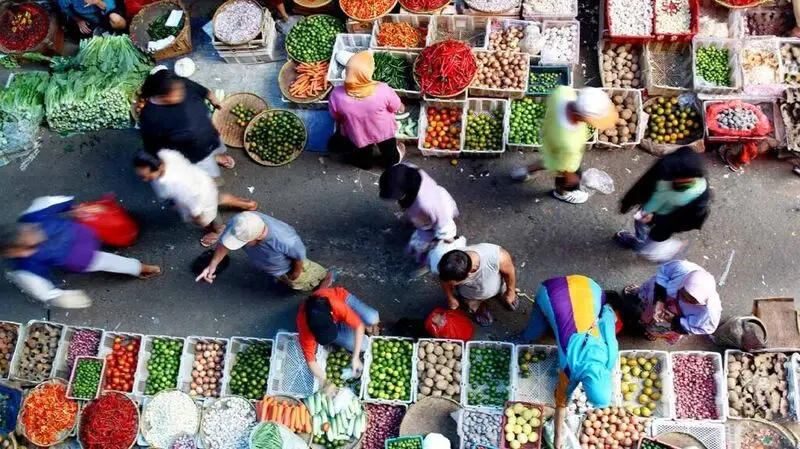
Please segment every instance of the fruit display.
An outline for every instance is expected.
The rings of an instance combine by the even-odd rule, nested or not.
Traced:
[[[611,97],[612,100],[618,113],[618,120],[616,126],[605,130],[599,133],[598,140],[602,143],[609,143],[617,145],[627,144],[636,142],[639,123],[639,116],[640,98],[631,91],[607,91]]]
[[[606,43],[602,52],[601,73],[604,86],[619,88],[639,88],[644,86],[642,76],[643,67],[641,66],[642,50],[642,45]]]
[[[568,72],[563,71],[549,71],[540,67],[531,67],[529,78],[527,94],[547,94],[560,85],[569,85]]]
[[[15,350],[18,339],[20,327],[19,325],[14,323],[0,322],[0,379],[8,377],[10,370],[11,360]]]
[[[40,382],[50,377],[58,346],[64,326],[41,322],[36,322],[26,327],[25,341],[24,341],[15,375],[16,377],[33,382]]]
[[[70,381],[68,396],[78,399],[88,400],[96,397],[100,388],[100,384],[102,380],[103,364],[103,360],[89,357],[79,357],[76,362]]]
[[[511,110],[508,140],[509,144],[537,145],[541,144],[541,125],[545,115],[546,109],[546,105],[541,97],[527,97],[520,100],[513,100],[511,103]]]
[[[673,389],[675,401],[675,412],[673,419],[722,419],[721,410],[717,403],[718,388],[716,379],[722,367],[717,365],[719,354],[681,354],[672,354],[673,382]]]
[[[373,398],[386,400],[411,401],[412,371],[414,369],[413,342],[409,340],[376,338],[372,342],[370,350],[371,354],[368,370],[367,398]]]
[[[776,422],[785,422],[791,418],[789,407],[789,387],[787,379],[788,357],[785,353],[767,353],[763,354],[735,353],[728,356],[727,370],[728,408],[731,417],[742,418],[756,418]]]
[[[403,437],[387,440],[385,445],[386,449],[423,449],[423,442],[422,437],[416,436],[418,437]]]
[[[362,446],[365,449],[384,449],[385,441],[390,438],[394,438],[398,436],[401,423],[405,413],[405,407],[385,404],[378,404],[366,403],[364,406],[367,417],[367,427],[363,435]]]
[[[588,412],[581,426],[579,437],[582,449],[589,449],[593,447],[615,447],[621,449],[631,449],[636,448],[640,438],[646,435],[644,422],[621,407],[611,407],[602,409],[594,409]]]
[[[521,26],[509,26],[506,28],[492,31],[488,36],[488,50],[493,51],[502,51],[506,50],[515,51],[524,51],[520,48],[525,38],[525,29]]]
[[[771,49],[746,48],[741,51],[741,60],[743,79],[744,85],[759,85],[776,84],[780,82],[778,57],[775,51]]]
[[[345,32],[344,24],[333,16],[327,15],[314,15],[301,20],[294,25],[286,38],[286,47],[288,55],[293,59],[299,62],[315,62],[329,60],[331,55],[337,34]]]
[[[236,117],[236,122],[238,126],[242,127],[246,127],[249,122],[254,118],[257,113],[258,112],[254,109],[246,107],[241,103],[237,103],[229,112]]]
[[[639,449],[676,449],[674,446],[668,445],[657,440],[647,437],[642,437],[639,447]]]
[[[313,436],[313,443],[325,446],[328,449],[339,447],[342,441],[346,443],[360,439],[367,427],[367,416],[357,396],[352,395],[338,413],[334,410],[334,402],[340,402],[338,395],[335,399],[323,392],[318,392],[306,398],[305,402],[311,417],[309,428]]]
[[[488,151],[499,152],[503,151],[503,119],[505,111],[502,107],[498,107],[491,111],[483,112],[479,112],[472,110],[468,111],[464,146],[463,151]]]
[[[268,110],[256,117],[247,128],[245,136],[245,143],[247,151],[261,160],[270,164],[279,165],[290,161],[304,148],[307,136],[305,126],[298,116],[288,111]]]
[[[509,399],[511,378],[511,359],[512,347],[488,344],[483,347],[476,346],[468,347],[469,361],[468,374],[467,406],[482,406],[501,407]]]
[[[183,341],[178,339],[158,338],[152,339],[152,347],[147,365],[148,376],[145,389],[145,395],[154,395],[163,390],[176,388],[177,384],[183,346]]]
[[[695,80],[712,86],[732,87],[731,79],[730,54],[729,49],[712,44],[709,45],[697,48],[695,55],[695,64],[696,74],[699,79]]]
[[[211,397],[219,397],[222,385],[222,377],[224,366],[224,361],[227,343],[225,340],[200,340],[194,343],[194,355],[192,363],[191,377],[188,387],[190,396]],[[185,384],[182,389],[186,390]]]
[[[132,392],[136,373],[141,341],[141,337],[122,334],[105,334],[112,339],[111,352],[105,356],[105,382],[104,386],[105,390],[113,390],[125,392]]]
[[[455,152],[459,151],[461,147],[462,113],[462,108],[456,107],[445,107],[431,106],[426,109],[427,126],[424,130],[424,135],[420,135],[423,141],[423,148],[428,149],[446,150]]]
[[[442,397],[459,400],[460,395],[462,348],[461,344],[447,341],[427,341],[419,343],[418,350],[417,373],[419,381],[418,398],[422,398],[427,396]]]
[[[531,365],[542,362],[550,358],[553,353],[546,348],[539,348],[527,347],[520,351],[517,359],[518,367],[518,371],[520,378],[526,379],[531,377]]]
[[[346,386],[350,387],[355,391],[359,391],[360,382],[360,378],[356,378],[352,377],[351,360],[352,362],[352,353],[345,349],[337,346],[330,353],[326,360],[326,378],[328,382],[340,388]]]
[[[239,395],[251,400],[259,399],[265,393],[270,369],[270,361],[272,350],[272,342],[268,341],[258,341],[249,345],[242,351],[236,354],[233,362],[228,385],[231,393],[235,395]]]
[[[504,411],[503,432],[504,430],[503,448],[519,449],[530,443],[532,446],[527,447],[539,447],[541,436],[543,419],[541,406],[531,404],[516,402],[514,403],[508,402]]]
[[[670,380],[667,374],[665,358],[667,354],[638,352],[633,351],[619,357],[619,367],[621,375],[620,391],[623,400],[622,405],[629,412],[637,416],[650,417],[650,416],[669,417],[669,397],[663,393],[664,386],[668,384]]]
[[[471,446],[484,444],[496,448],[500,447],[500,441],[503,416],[499,413],[495,414],[481,412],[469,410],[463,412],[460,431],[466,448]]]
[[[528,54],[507,50],[501,51],[476,51],[477,73],[470,87],[510,90],[525,90],[526,81],[529,73],[529,58]]]
[[[702,119],[698,116],[698,112],[688,104],[681,105],[680,97],[655,97],[649,99],[644,111],[649,115],[646,136],[656,143],[679,144],[689,143],[701,138],[703,134]]]

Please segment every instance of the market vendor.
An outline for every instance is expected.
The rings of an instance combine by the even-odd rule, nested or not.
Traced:
[[[337,345],[352,352],[351,367],[356,378],[363,368],[359,355],[363,350],[363,341],[368,327],[375,328],[379,322],[379,313],[344,288],[336,287],[319,289],[300,305],[296,320],[301,348],[310,370],[316,378],[326,382],[325,371],[316,360],[317,345]]]
[[[100,27],[108,31],[124,31],[128,25],[125,19],[124,5],[121,0],[58,0],[58,4],[62,12],[66,17],[70,24],[74,23],[81,35],[91,35],[96,27]]]
[[[572,204],[581,204],[588,200],[588,193],[580,189],[582,159],[585,150],[589,124],[599,131],[615,126],[618,116],[617,110],[605,92],[598,88],[588,87],[577,90],[568,86],[559,86],[551,92],[547,100],[545,116],[541,126],[542,136],[541,158],[530,165],[513,169],[510,174],[513,180],[526,181],[535,171],[548,170],[555,175],[555,188],[551,193],[556,199]]]
[[[542,337],[548,328],[553,330],[557,345],[561,370],[555,395],[555,447],[560,449],[563,437],[562,432],[566,417],[566,408],[576,387],[581,383],[588,400],[595,408],[609,407],[612,400],[612,374],[618,360],[618,344],[615,332],[616,316],[611,307],[606,304],[605,294],[595,281],[581,274],[552,278],[542,283],[537,292],[528,325],[520,337],[521,342],[532,342]]]
[[[81,291],[60,289],[55,286],[51,272],[56,269],[77,273],[100,272],[123,274],[134,277],[147,278],[160,274],[160,266],[144,264],[138,260],[100,251],[101,244],[93,229],[77,222],[72,218],[81,213],[80,207],[75,205],[72,197],[60,196],[38,197],[22,214],[17,223],[0,227],[0,255],[9,260],[11,270],[7,277],[26,294],[48,307],[69,308],[85,308],[91,306],[91,300]]]

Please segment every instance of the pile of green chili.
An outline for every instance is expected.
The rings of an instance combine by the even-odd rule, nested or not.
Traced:
[[[375,63],[375,70],[373,74],[373,80],[384,82],[394,89],[411,90],[415,90],[412,72],[412,63],[401,56],[396,56],[386,52],[377,52],[373,55]]]

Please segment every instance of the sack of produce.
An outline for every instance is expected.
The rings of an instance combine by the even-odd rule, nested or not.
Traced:
[[[425,321],[425,328],[430,335],[434,338],[450,339],[468,341],[472,339],[474,331],[471,320],[467,314],[460,310],[454,310],[442,308],[436,308],[430,313]]]
[[[137,225],[113,194],[107,194],[100,200],[79,205],[76,216],[76,221],[93,229],[103,244],[118,247],[127,247],[134,244],[138,236],[139,229]]]
[[[773,131],[773,127],[769,119],[763,111],[755,105],[737,100],[731,100],[708,105],[706,111],[706,121],[710,135],[717,136],[760,137],[766,136]]]

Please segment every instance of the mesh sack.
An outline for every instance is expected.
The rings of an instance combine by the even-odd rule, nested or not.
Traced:
[[[754,105],[737,100],[731,100],[724,102],[711,104],[707,109],[706,114],[706,120],[709,132],[717,136],[759,137],[767,136],[773,130],[772,125],[767,117],[761,109]],[[740,130],[724,128],[717,121],[719,114],[723,111],[734,108],[741,108],[752,111],[757,116],[757,122],[754,128],[749,130]]]

